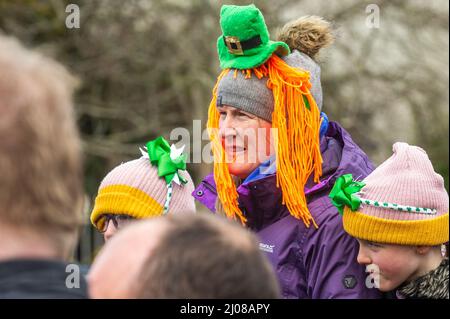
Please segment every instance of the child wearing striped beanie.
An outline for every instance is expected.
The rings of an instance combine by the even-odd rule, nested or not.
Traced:
[[[331,201],[336,206],[343,217],[343,225],[346,232],[357,239],[360,245],[358,262],[366,266],[370,274],[366,283],[384,292],[395,291],[397,298],[406,298],[449,299],[449,269],[448,260],[442,252],[443,244],[449,241],[449,199],[442,176],[436,173],[425,151],[421,148],[403,143],[394,143],[393,148],[393,155],[362,181],[355,181],[349,173],[338,178],[330,194]]]
[[[142,157],[121,164],[108,173],[101,183],[90,218],[92,223],[104,236],[106,241],[123,225],[132,220],[159,216],[167,214],[188,214],[195,213],[195,206],[194,199],[191,195],[194,189],[194,184],[189,174],[186,170],[186,162],[185,155],[182,155],[183,148],[177,149],[174,145],[170,146],[162,136],[146,144],[146,149],[141,149]]]

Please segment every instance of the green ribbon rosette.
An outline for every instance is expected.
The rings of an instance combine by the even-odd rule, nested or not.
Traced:
[[[340,215],[343,215],[344,210],[344,206],[350,207],[352,211],[356,211],[360,207],[361,203],[361,199],[355,194],[359,192],[366,184],[362,182],[354,181],[352,174],[346,174],[339,177],[336,181],[329,195],[333,205],[338,209]]]
[[[158,170],[158,176],[165,179],[167,187],[167,194],[164,206],[164,215],[168,212],[173,190],[173,182],[179,185],[186,184],[187,180],[179,173],[179,170],[186,170],[186,155],[183,154],[184,146],[178,150],[175,145],[169,146],[169,143],[161,136],[146,144],[147,152],[146,154],[141,150],[144,156],[147,155],[152,165],[156,166]]]
[[[182,177],[177,170],[186,170],[186,155],[181,154],[184,149],[178,150],[173,144],[171,148],[168,142],[161,136],[151,141],[146,144],[147,150],[151,163],[158,168],[158,176],[165,178],[166,184],[170,184],[173,180],[178,184],[182,183],[186,185],[187,180]]]

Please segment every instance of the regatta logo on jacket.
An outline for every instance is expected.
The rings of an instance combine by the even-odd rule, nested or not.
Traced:
[[[274,250],[275,245],[272,245],[261,243],[259,244],[259,248],[263,251],[270,253],[273,253],[273,248]]]

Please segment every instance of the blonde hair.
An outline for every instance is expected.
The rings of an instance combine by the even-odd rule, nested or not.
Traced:
[[[67,256],[76,241],[79,227],[82,223],[83,188],[82,177],[81,146],[75,123],[73,111],[72,96],[76,81],[62,65],[35,52],[26,49],[15,39],[0,35],[0,175],[2,179],[0,186],[0,222],[7,225],[27,229],[50,239],[61,256]]]

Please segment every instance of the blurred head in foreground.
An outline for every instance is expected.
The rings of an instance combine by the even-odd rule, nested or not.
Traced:
[[[82,222],[82,203],[83,195],[80,144],[73,112],[72,96],[76,81],[62,65],[33,51],[24,48],[14,39],[0,34],[0,173],[2,179],[0,186],[0,227],[1,241],[6,247],[0,246],[0,259],[41,256],[67,259],[71,254],[76,243],[78,230]]]
[[[259,249],[257,240],[253,234],[234,223],[213,215],[196,214],[189,218],[173,215],[136,222],[126,228],[108,241],[94,263],[89,274],[90,294],[91,298],[220,298],[224,299],[245,298],[279,298],[279,287],[270,265],[263,254]]]

